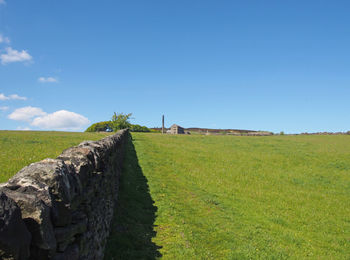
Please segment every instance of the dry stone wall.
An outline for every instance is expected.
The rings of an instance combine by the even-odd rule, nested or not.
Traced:
[[[103,259],[104,249],[117,199],[118,189],[125,144],[129,136],[128,130],[122,130],[99,141],[88,141],[66,150],[56,159],[47,159],[29,165],[21,170],[7,182],[0,185],[0,259]]]

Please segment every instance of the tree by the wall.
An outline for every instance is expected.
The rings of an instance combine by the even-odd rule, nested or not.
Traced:
[[[129,122],[130,116],[131,118],[132,113],[127,114],[119,113],[115,113],[115,111],[112,117],[111,124],[112,122],[112,127],[113,131],[117,131],[122,129],[129,128],[131,127],[131,123]]]

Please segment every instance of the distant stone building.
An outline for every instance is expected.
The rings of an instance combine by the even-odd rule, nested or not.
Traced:
[[[175,124],[173,124],[170,129],[170,133],[173,134],[185,134],[184,128],[182,128],[182,127]]]

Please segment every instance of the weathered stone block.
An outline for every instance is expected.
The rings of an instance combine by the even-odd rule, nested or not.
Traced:
[[[20,171],[5,184],[4,190],[18,205],[21,209],[24,221],[33,236],[32,243],[35,246],[46,251],[50,254],[56,250],[56,242],[53,230],[53,223],[59,225],[69,224],[71,219],[69,209],[69,204],[75,195],[75,191],[74,184],[71,171],[62,160],[52,159],[47,159],[30,165],[24,168]]]
[[[31,239],[31,235],[23,222],[20,209],[14,201],[6,196],[3,192],[0,191],[0,259],[18,259],[20,260],[29,258],[30,251],[29,251]]]
[[[33,193],[27,193],[16,191],[18,190],[3,189],[7,196],[14,200],[20,208],[22,213],[22,217],[25,224],[27,228],[30,232],[32,236],[32,245],[36,246],[40,248],[49,252],[54,252],[56,249],[56,242],[53,230],[50,213],[50,207],[46,205],[41,197],[45,196],[39,191],[32,187],[34,189],[30,189]],[[46,191],[46,196],[50,197],[47,189]]]
[[[82,220],[81,222],[65,227],[59,227],[55,228],[54,233],[55,231],[55,235],[57,242],[62,242],[68,240],[74,236],[78,234],[80,234],[86,231],[87,225],[87,220]]]

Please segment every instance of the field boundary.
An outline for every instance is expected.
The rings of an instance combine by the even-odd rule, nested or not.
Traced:
[[[126,141],[131,137],[128,130],[122,130],[113,135],[97,141],[85,141],[77,146],[66,149],[55,159],[45,159],[39,162],[30,164],[22,169],[7,182],[0,185],[0,259],[103,259],[105,244],[110,231],[110,227],[118,195],[119,183]]]

